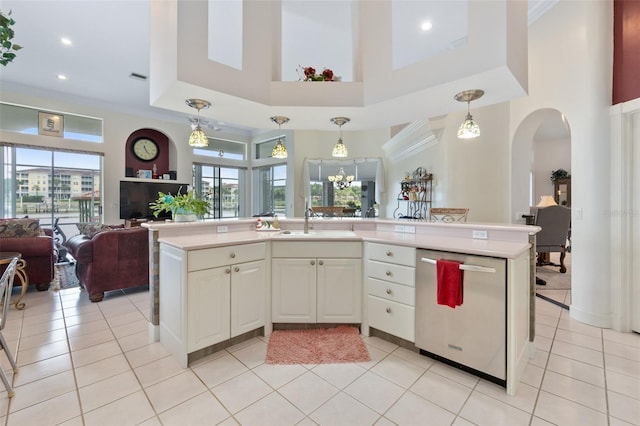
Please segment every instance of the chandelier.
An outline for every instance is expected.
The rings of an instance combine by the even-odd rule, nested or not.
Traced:
[[[343,142],[342,137],[342,125],[349,122],[351,120],[346,117],[335,117],[330,119],[331,122],[339,126],[340,130],[340,136],[338,142],[333,149],[332,156],[338,158],[344,158],[348,156],[348,151],[346,146]]]
[[[205,100],[199,99],[187,99],[185,102],[188,106],[197,109],[198,114],[196,122],[192,126],[192,132],[190,135],[188,143],[190,147],[199,148],[208,147],[209,144],[208,139],[200,125],[200,110],[209,108],[211,105],[211,103]]]
[[[354,175],[346,175],[343,168],[344,167],[340,167],[338,174],[328,176],[328,181],[335,183],[336,188],[341,190],[349,187],[354,180]]]
[[[272,151],[272,157],[275,158],[282,159],[287,158],[288,155],[286,147],[283,142],[281,134],[278,138],[277,142]],[[290,120],[288,117],[280,116],[272,116],[270,118],[272,122],[278,124],[278,129],[280,130],[281,125],[286,123]]]
[[[467,102],[468,108],[467,116],[457,132],[457,137],[461,139],[470,139],[477,138],[480,134],[480,129],[476,122],[474,121],[469,109],[471,101],[478,99],[483,96],[484,92],[485,91],[477,89],[475,90],[468,90],[457,93],[454,97],[455,100],[462,102]]]

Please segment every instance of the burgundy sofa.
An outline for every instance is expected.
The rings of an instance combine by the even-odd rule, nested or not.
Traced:
[[[149,236],[147,228],[136,227],[105,230],[97,233],[91,237],[81,234],[72,237],[64,244],[76,261],[76,274],[80,283],[87,291],[92,302],[98,302],[102,300],[106,291],[149,285]]]
[[[26,262],[26,272],[29,280],[29,284],[35,285],[38,291],[45,291],[49,289],[50,284],[54,277],[55,262],[57,261],[58,253],[54,242],[52,230],[43,228],[45,235],[4,238],[0,238],[0,251],[7,252],[17,252],[21,253],[22,257]],[[14,282],[14,286],[21,286],[21,281],[17,278]],[[0,273],[4,272],[4,267],[1,267]]]

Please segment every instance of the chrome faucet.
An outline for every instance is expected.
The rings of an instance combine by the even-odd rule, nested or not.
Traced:
[[[309,209],[307,205],[305,205],[305,210],[304,219],[305,217],[304,226],[304,234],[308,234],[309,230]]]

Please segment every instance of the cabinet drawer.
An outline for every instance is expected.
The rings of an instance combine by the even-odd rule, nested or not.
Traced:
[[[367,288],[368,294],[376,296],[380,298],[390,300],[412,306],[415,306],[415,288],[398,284],[383,281],[369,277],[367,280],[368,287]]]
[[[377,261],[371,260],[367,260],[367,275],[370,277],[382,280],[401,284],[412,287],[415,287],[415,268],[412,267]]]
[[[272,258],[324,258],[362,258],[362,242],[344,241],[327,242],[325,241],[310,241],[301,242],[284,242],[276,241],[272,242]]]
[[[415,309],[414,307],[379,298],[370,294],[367,298],[368,304],[368,316],[369,326],[412,342],[415,342]]]
[[[368,259],[408,266],[415,267],[415,248],[411,247],[398,246],[386,244],[372,243],[367,243],[367,255]]]
[[[266,243],[255,243],[253,244],[248,244],[211,248],[207,249],[193,250],[188,252],[188,272],[193,271],[233,264],[265,259],[266,253]]]

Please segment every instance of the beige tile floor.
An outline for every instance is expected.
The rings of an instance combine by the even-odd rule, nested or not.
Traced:
[[[530,361],[516,397],[508,397],[500,387],[377,338],[364,338],[373,361],[355,364],[272,366],[264,363],[267,341],[260,337],[219,352],[183,370],[159,343],[148,342],[149,292],[110,293],[103,302],[91,304],[82,290],[71,289],[58,292],[29,292],[25,299],[27,306],[24,311],[11,310],[4,333],[21,369],[13,378],[6,357],[0,353],[0,364],[12,378],[16,394],[11,400],[4,391],[0,394],[0,423],[8,425],[232,425],[313,425],[397,424],[402,425],[615,425],[640,424],[640,336],[595,328],[570,319],[567,311],[536,297],[537,313],[536,355]],[[549,291],[547,295],[567,302],[567,292]]]

